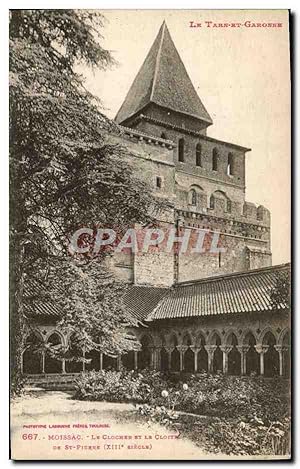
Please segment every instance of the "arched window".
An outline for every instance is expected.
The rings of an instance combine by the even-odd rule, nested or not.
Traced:
[[[212,338],[212,344],[216,346],[216,349],[214,350],[213,359],[213,372],[217,373],[223,370],[223,354],[220,348],[221,344],[221,340],[219,336],[215,333]]]
[[[65,354],[65,368],[67,373],[79,373],[84,370],[83,369],[83,351],[81,346],[78,340],[75,335],[76,334],[74,334],[70,336],[69,341],[69,345],[66,353]]]
[[[43,340],[38,332],[33,332],[26,338],[25,345],[25,349],[22,356],[23,373],[28,374],[38,374],[42,373],[42,350]]]
[[[189,333],[186,333],[183,338],[182,341],[183,345],[187,346],[191,346],[192,345],[192,341]]]
[[[62,347],[62,341],[61,337],[57,332],[53,332],[48,339],[47,342],[48,347],[46,351],[45,358],[45,373],[62,373],[62,361],[58,358],[56,354]]]
[[[103,354],[103,369],[110,370],[116,370],[118,365],[117,364],[117,357],[109,356],[110,355]]]
[[[177,338],[175,334],[173,334],[169,341],[169,343],[170,347],[175,348],[177,347],[178,343],[178,342]]]
[[[184,140],[182,137],[180,140],[179,138],[178,145],[178,158],[179,162],[184,162]]]
[[[199,142],[196,146],[196,166],[201,167],[202,165],[201,156],[202,150],[201,145]]]
[[[264,336],[263,341],[263,345],[267,345],[268,347],[267,351],[264,355],[264,375],[270,377],[271,377],[275,376],[279,374],[279,354],[275,347],[276,347],[276,340],[274,336],[271,332],[267,332]]]
[[[216,209],[221,210],[228,213],[231,213],[232,209],[232,203],[231,201],[226,194],[226,193],[220,190],[217,190],[211,195],[210,200],[209,208],[212,209]]]
[[[189,203],[192,205],[196,206],[197,204],[197,194],[195,189],[191,189],[189,196]]]
[[[234,173],[234,158],[232,153],[229,153],[228,156],[227,173],[227,175],[233,175]]]
[[[167,371],[169,368],[169,358],[168,353],[164,347],[160,350],[160,367],[161,371]]]
[[[165,132],[162,132],[161,135],[162,140],[163,139],[167,139],[167,136]]]
[[[260,358],[259,354],[256,350],[256,340],[254,336],[251,332],[248,332],[245,337],[244,340],[244,344],[242,345],[245,345],[249,347],[246,353],[246,368],[244,371],[247,375],[256,374],[254,375],[259,375],[260,371]]]
[[[215,147],[213,150],[212,161],[212,169],[213,171],[217,171],[218,167],[218,151]]]
[[[134,352],[132,351],[130,351],[125,354],[123,354],[121,358],[122,362],[122,365],[128,370],[133,370],[134,368],[135,363],[134,356]]]
[[[233,333],[231,333],[227,340],[228,345],[232,347],[228,354],[228,374],[231,375],[237,375],[241,374],[241,356],[239,351],[238,350],[238,341],[236,335]]]
[[[141,342],[141,349],[138,353],[138,369],[142,369],[149,368],[151,365],[151,346],[153,345],[153,341],[151,337],[149,336],[143,336],[140,342]]]

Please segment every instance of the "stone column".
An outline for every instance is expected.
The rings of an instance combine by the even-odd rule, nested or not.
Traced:
[[[42,352],[42,358],[41,356],[42,364],[42,373],[45,374],[45,352]],[[22,361],[22,373],[23,371],[23,359]]]
[[[267,351],[269,347],[270,346],[266,345],[258,344],[259,345],[255,345],[255,348],[258,353],[259,353],[260,357],[260,375],[264,375],[264,355]]]
[[[138,351],[134,351],[134,370],[137,370],[138,368]]]
[[[153,369],[156,370],[160,370],[161,366],[160,361],[160,355],[161,347],[157,346],[155,346],[154,348],[153,346],[154,354],[154,362]]]
[[[182,346],[177,346],[177,348],[180,354],[180,372],[184,371],[184,354],[188,348],[188,346],[180,345]]]
[[[283,376],[283,370],[284,366],[283,361],[283,353],[287,351],[288,351],[288,347],[285,347],[281,345],[275,345],[274,347],[277,352],[278,352],[279,356],[279,375],[282,376]]]
[[[165,348],[168,354],[168,369],[170,372],[171,368],[171,356],[172,352],[174,349],[170,347],[167,347]]]
[[[250,346],[247,346],[243,345],[241,346],[237,346],[237,350],[240,352],[241,356],[241,373],[242,375],[246,375],[247,371],[246,366],[246,355],[250,348]]]
[[[194,353],[194,372],[197,373],[198,371],[198,353],[201,349],[201,347],[192,346],[191,349]]]
[[[155,369],[157,370],[161,370],[161,347],[156,347],[156,360]]]
[[[121,356],[119,356],[121,355],[117,356],[117,371],[120,371],[122,362],[121,361]]]
[[[228,355],[230,351],[231,351],[233,347],[231,346],[220,346],[220,349],[223,353],[223,374],[228,374]]]
[[[99,355],[100,362],[99,367],[100,371],[104,370],[103,369],[103,354],[101,351]]]
[[[66,373],[66,361],[64,357],[61,361],[62,372],[63,374]],[[64,354],[67,350],[67,346],[64,346]]]
[[[212,373],[213,371],[213,358],[215,350],[217,349],[217,345],[205,345],[205,348],[208,354],[208,373]]]
[[[155,369],[155,348],[153,347],[149,347],[150,353],[150,369]]]

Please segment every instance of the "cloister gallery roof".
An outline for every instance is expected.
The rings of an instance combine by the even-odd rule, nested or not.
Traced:
[[[154,103],[174,111],[189,115],[201,120],[212,125],[212,120],[200,99],[193,85],[171,37],[169,31],[165,22],[163,22],[158,34],[146,58],[134,80],[122,105],[115,118],[117,123],[123,123],[129,118],[142,110],[150,103]]]
[[[60,311],[53,301],[52,302],[47,293],[47,290],[43,284],[39,281],[31,278],[29,282],[25,280],[24,297],[24,309],[26,317],[47,318],[59,319],[61,315]]]
[[[186,282],[179,284],[169,292],[151,313],[147,316],[146,320],[150,321],[162,319],[168,319],[230,314],[235,313],[241,313],[258,312],[272,310],[271,298],[271,294],[277,287],[277,280],[281,272],[290,272],[290,264],[284,264],[282,265],[249,271],[208,278],[202,280],[191,282]],[[285,309],[288,305],[281,303],[278,309]]]
[[[134,318],[141,322],[145,322],[166,319],[189,318],[204,316],[258,312],[272,310],[271,294],[277,287],[277,282],[281,272],[290,273],[290,264],[279,265],[243,272],[212,277],[200,280],[180,283],[170,288],[164,288],[133,285],[129,287],[124,300],[125,304]],[[25,299],[25,311],[27,316],[38,319],[43,317],[57,319],[61,314],[57,307],[48,300],[42,302],[38,299],[41,286],[38,282],[33,282],[26,286]],[[287,308],[287,304],[281,303],[278,309],[283,310]]]

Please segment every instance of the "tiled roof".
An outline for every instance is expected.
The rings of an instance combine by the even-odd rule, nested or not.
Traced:
[[[130,285],[128,288],[124,298],[124,303],[133,317],[139,321],[143,321],[150,314],[160,301],[168,292],[168,288],[151,287]],[[56,307],[54,303],[49,300],[49,296],[44,286],[36,280],[31,280],[26,283],[24,294],[24,307],[26,316],[31,318],[52,317],[57,320],[61,315],[60,310]],[[40,301],[42,297],[44,301]]]
[[[165,319],[194,317],[253,312],[272,310],[270,294],[276,283],[278,272],[283,270],[290,271],[290,264],[285,264],[277,266],[240,273],[226,275],[192,282],[188,282],[179,284],[170,290],[169,294],[164,298],[147,318],[147,321]],[[288,306],[281,304],[282,310]]]
[[[140,322],[167,319],[182,318],[240,313],[271,310],[270,292],[275,287],[278,273],[282,271],[290,272],[290,263],[277,266],[231,274],[194,281],[180,283],[172,288],[152,287],[133,285],[129,286],[124,298],[124,302],[132,316]],[[31,281],[26,284],[24,299],[24,306],[27,317],[37,318],[47,317],[59,320],[61,313],[54,303],[47,298],[47,293],[42,285],[37,281]],[[45,296],[45,300],[41,302],[41,295]],[[283,304],[282,309],[287,307]]]
[[[34,279],[30,279],[30,281],[25,281],[24,296],[24,308],[25,314],[28,318],[39,317],[52,317],[58,319],[61,315],[60,311],[53,302],[49,299],[49,295],[43,284],[38,281]]]
[[[124,299],[124,304],[128,307],[129,311],[136,320],[142,321],[146,319],[156,307],[161,299],[168,294],[169,289],[166,288],[139,286],[134,285],[129,287]]]
[[[143,109],[147,105],[152,102],[171,110],[192,116],[208,123],[212,125],[212,120],[200,99],[191,81],[173,42],[165,22],[163,22],[158,34],[124,101],[115,119],[117,123],[124,123],[127,119]]]

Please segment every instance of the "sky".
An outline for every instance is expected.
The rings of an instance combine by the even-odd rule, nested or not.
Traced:
[[[287,11],[277,10],[105,10],[106,23],[102,31],[103,37],[102,46],[110,50],[119,65],[107,71],[82,69],[88,89],[102,99],[105,115],[114,118],[124,99],[157,34],[164,19],[196,90],[214,122],[208,129],[209,136],[241,145],[253,149],[246,156],[246,200],[267,207],[271,212],[271,239],[274,265],[290,261],[290,113],[290,79]],[[242,23],[248,21],[255,23],[283,23],[282,28],[236,27],[207,27],[209,20],[222,25],[227,22]],[[190,22],[201,23],[202,27],[190,28]]]

